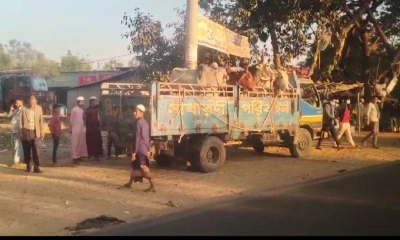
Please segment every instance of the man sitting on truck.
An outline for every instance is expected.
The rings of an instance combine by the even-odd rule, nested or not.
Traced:
[[[143,177],[149,180],[151,187],[144,191],[151,191],[155,192],[156,190],[151,177],[149,165],[150,165],[150,158],[149,154],[150,150],[150,128],[148,124],[144,118],[145,107],[139,103],[134,111],[134,115],[136,119],[136,124],[135,141],[132,154],[132,166],[130,179],[128,183],[124,185],[124,187],[130,188],[134,182],[143,182]]]
[[[323,124],[320,138],[316,148],[321,150],[321,145],[324,138],[324,134],[325,132],[329,132],[336,144],[338,149],[341,149],[341,145],[339,140],[337,136],[337,132],[335,127],[337,123],[337,119],[335,111],[336,102],[336,98],[335,97],[331,95],[329,98],[329,102],[324,104],[323,113]]]

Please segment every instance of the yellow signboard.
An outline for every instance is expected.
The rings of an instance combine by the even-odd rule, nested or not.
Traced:
[[[198,15],[197,30],[198,44],[207,47],[232,55],[246,58],[250,58],[250,48],[248,38],[240,35],[234,32],[229,30],[223,26],[214,22],[203,16],[200,14]]]

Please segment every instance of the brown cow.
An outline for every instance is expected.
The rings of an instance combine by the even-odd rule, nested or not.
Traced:
[[[200,64],[198,69],[193,70],[184,68],[174,68],[169,82],[178,83],[193,84],[197,84],[205,86],[226,86],[226,83],[229,77],[226,72],[226,69],[219,67],[215,68],[215,66],[210,67],[210,66],[204,64]]]

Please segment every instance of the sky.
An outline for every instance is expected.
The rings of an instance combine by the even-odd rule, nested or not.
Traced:
[[[71,0],[0,0],[0,7],[1,11],[0,18],[0,43],[4,44],[13,39],[30,42],[35,49],[45,54],[48,58],[59,62],[61,57],[71,50],[73,54],[77,54],[90,60],[98,60],[128,54],[127,47],[130,41],[121,38],[121,34],[127,31],[127,26],[120,24],[125,12],[133,14],[134,8],[139,7],[142,12],[151,14],[164,25],[178,20],[175,14],[174,8],[183,7],[187,0]],[[126,63],[130,60],[131,56],[116,58]],[[172,33],[167,31],[167,35]]]
[[[168,23],[179,20],[176,15],[174,9],[183,7],[187,0],[11,0],[0,0],[0,43],[4,44],[13,39],[31,43],[36,50],[45,54],[48,58],[58,62],[70,49],[74,55],[78,55],[92,61],[98,61],[92,64],[95,68],[100,67],[112,57],[126,64],[133,56],[119,56],[129,54],[127,47],[130,41],[121,38],[121,34],[128,30],[127,26],[120,24],[124,13],[133,14],[134,8],[138,8],[145,13],[149,13],[162,22],[164,26]],[[166,30],[166,36],[172,36],[172,30]],[[267,45],[271,45],[268,40]]]

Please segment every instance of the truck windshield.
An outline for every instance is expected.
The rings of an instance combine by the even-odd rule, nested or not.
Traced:
[[[314,88],[314,84],[306,84],[302,83],[300,84],[301,90],[301,96],[303,100],[304,100],[312,106],[315,107],[319,107],[320,105],[318,94],[315,87]]]
[[[33,77],[31,78],[31,82],[32,90],[35,91],[48,91],[48,88],[47,83],[45,79],[41,77]]]

